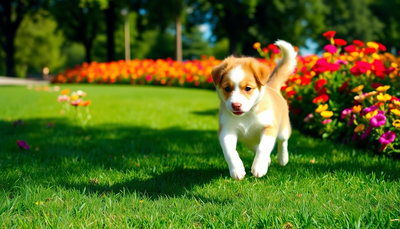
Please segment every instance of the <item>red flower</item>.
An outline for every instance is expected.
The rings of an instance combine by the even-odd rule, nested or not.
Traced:
[[[359,75],[366,73],[367,71],[371,69],[372,65],[367,62],[359,61],[357,61],[355,66],[353,66],[350,70],[351,73],[356,76]]]
[[[294,90],[290,90],[292,91],[287,92],[287,96],[290,97],[294,96],[296,93]]]
[[[329,96],[325,94],[323,95],[317,96],[317,97],[313,99],[313,103],[316,103],[314,104],[322,102],[327,102],[329,100]]]
[[[17,142],[16,142],[20,149],[30,150],[29,149],[30,147],[29,146],[24,140],[17,140]]]
[[[347,42],[345,40],[341,39],[334,39],[334,41],[335,45],[339,46],[343,46],[347,44]]]
[[[365,45],[362,41],[358,40],[354,40],[353,43],[354,44],[359,47],[364,47]]]
[[[383,64],[380,60],[376,60],[376,58],[372,64],[373,67],[372,68],[375,74],[378,78],[383,79],[385,78],[385,74],[384,71],[386,70],[384,65]]]
[[[383,84],[378,82],[374,82],[376,83],[372,83],[371,87],[375,89],[381,86],[383,86]]]
[[[332,39],[335,35],[336,33],[336,31],[328,31],[324,33],[323,32],[323,36],[328,40]]]
[[[327,88],[323,88],[320,90],[319,91],[317,95],[318,96],[324,95],[328,95],[327,90]]]
[[[328,63],[326,59],[322,58],[320,58],[312,68],[312,72],[313,71],[317,74],[319,74],[328,71],[332,71],[332,72],[336,71],[341,67],[339,66],[341,65],[337,64]]]
[[[380,51],[385,52],[387,50],[385,46],[383,44],[376,42],[374,43],[377,43],[379,47],[378,48]]]
[[[265,53],[268,53],[269,51],[269,49],[268,48],[264,48],[261,50]]]
[[[338,91],[341,92],[342,92],[348,88],[349,84],[347,81],[345,82],[339,87]]]
[[[391,67],[384,70],[385,75],[386,74],[388,74],[396,70],[394,69],[396,68]]]
[[[354,45],[350,45],[348,46],[347,46],[343,49],[347,52],[350,53],[356,51],[356,48],[358,48]]]
[[[374,53],[377,51],[375,48],[369,48],[371,47],[367,48],[366,48],[363,50],[364,54],[368,54],[366,55]]]
[[[273,50],[279,48],[277,46],[273,44],[269,44],[268,47],[268,49]]]
[[[318,91],[327,83],[327,80],[324,79],[320,79],[316,81],[314,88],[317,92]]]

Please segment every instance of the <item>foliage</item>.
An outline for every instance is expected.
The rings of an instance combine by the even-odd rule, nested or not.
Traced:
[[[155,87],[118,85],[111,87],[99,85],[68,85],[70,91],[85,90],[93,102],[90,106],[93,117],[85,130],[64,118],[55,102],[58,94],[42,91],[28,90],[24,87],[3,87],[0,93],[0,103],[2,107],[0,114],[0,172],[1,180],[0,227],[45,228],[81,227],[90,228],[152,228],[282,228],[286,227],[299,228],[399,228],[400,203],[398,186],[400,162],[384,157],[373,157],[360,151],[327,141],[313,139],[294,131],[289,143],[290,160],[287,166],[281,168],[274,157],[267,175],[260,179],[248,175],[240,182],[230,178],[229,171],[218,141],[218,97],[213,91]],[[254,154],[240,144],[238,150],[249,175]],[[20,149],[15,140],[24,141],[30,146],[29,150]],[[27,125],[12,126],[13,122],[19,119]]]
[[[61,52],[61,48],[64,42],[64,37],[60,31],[56,32],[57,24],[47,11],[39,11],[38,13],[26,15],[21,23],[16,35],[15,42],[16,49],[15,56],[16,68],[21,70],[19,76],[25,76],[26,72],[37,72],[41,73],[44,67],[48,67],[51,72],[58,72],[64,65],[66,58]]]

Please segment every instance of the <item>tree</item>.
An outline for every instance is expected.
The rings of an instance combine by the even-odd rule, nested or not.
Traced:
[[[324,5],[329,9],[324,20],[326,26],[326,30],[334,30],[337,32],[337,36],[345,39],[349,41],[356,39],[364,41],[373,41],[378,39],[380,33],[382,33],[384,25],[383,24],[376,15],[374,15],[370,8],[371,2],[370,0],[324,0]],[[321,35],[319,41],[326,43],[326,41]],[[392,2],[390,1],[380,1],[383,2]]]
[[[61,48],[64,42],[64,38],[61,31],[55,32],[57,25],[54,19],[50,16],[48,12],[44,10],[40,10],[34,14],[26,14],[17,32],[15,40],[16,52],[15,51],[16,73],[17,76],[24,77],[27,72],[33,72],[42,73],[42,70],[45,66],[49,68],[51,72],[55,72],[61,68],[64,65],[66,58],[61,52]]]
[[[323,31],[323,20],[325,9],[322,4],[322,0],[301,0],[297,1],[291,0],[273,1],[251,0],[202,0],[198,1],[193,0],[194,11],[189,17],[190,23],[210,23],[214,37],[218,40],[225,38],[229,38],[229,50],[230,54],[254,54],[254,50],[252,50],[252,44],[257,41],[265,43],[270,43],[280,39],[284,39],[297,45],[302,45],[307,37]]]
[[[377,18],[382,22],[384,27],[381,32],[377,34],[379,43],[380,42],[385,45],[389,48],[393,48],[396,50],[400,50],[400,17],[398,11],[400,5],[400,1],[379,1],[375,0],[370,4],[370,9]]]
[[[14,58],[15,50],[15,46],[14,42],[17,31],[25,15],[30,13],[34,13],[41,8],[46,7],[48,2],[45,0],[4,0],[0,2],[0,45],[4,50],[6,54],[6,74],[9,76],[15,76],[15,62]]]
[[[101,10],[101,6],[98,1],[82,2],[79,0],[53,0],[53,4],[51,10],[58,24],[58,28],[63,31],[63,33],[68,40],[82,43],[85,47],[86,59],[87,62],[91,62],[92,60],[91,52],[93,47],[93,42],[97,35],[104,30],[104,15]]]
[[[174,22],[175,26],[175,45],[176,61],[182,61],[182,19],[185,13],[184,10],[187,6],[187,5],[185,0],[163,0],[161,8],[161,1],[149,0],[144,0],[140,2],[139,7],[142,10],[146,13],[138,17],[139,31],[142,32],[146,29],[153,28],[159,26],[163,30],[168,27],[170,23]]]

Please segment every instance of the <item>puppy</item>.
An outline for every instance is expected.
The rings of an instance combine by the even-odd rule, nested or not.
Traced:
[[[270,154],[274,147],[276,140],[278,145],[278,152],[277,157],[280,165],[285,166],[288,162],[289,157],[288,152],[288,142],[291,132],[287,103],[280,93],[281,86],[287,81],[289,76],[293,73],[297,64],[296,57],[297,54],[292,45],[279,39],[275,44],[281,49],[283,56],[277,63],[276,67],[271,74],[268,66],[264,65],[253,58],[242,58],[228,57],[219,65],[214,67],[212,71],[212,77],[220,99],[219,124],[219,140],[226,160],[229,166],[230,174],[233,178],[239,180],[243,179],[246,173],[242,162],[236,149],[237,141],[241,142],[255,152],[255,157],[252,166],[251,171],[254,176],[259,178],[265,175],[271,162]]]

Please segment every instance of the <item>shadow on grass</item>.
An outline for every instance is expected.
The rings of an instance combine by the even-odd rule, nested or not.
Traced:
[[[62,119],[36,119],[22,120],[22,124],[13,127],[12,121],[0,121],[0,165],[4,173],[9,170],[9,175],[0,177],[0,188],[11,190],[16,181],[28,176],[37,182],[54,182],[49,185],[79,190],[87,190],[93,193],[129,191],[143,194],[152,198],[182,196],[195,187],[205,185],[221,177],[229,177],[229,172],[218,142],[216,131],[202,130],[188,130],[176,127],[164,129],[155,129],[139,126],[123,126],[111,123],[93,127],[89,127],[85,130]],[[385,172],[384,180],[394,180],[400,177],[394,168],[382,163],[372,163],[372,157],[364,163],[354,154],[354,160],[330,160],[336,153],[351,152],[351,149],[324,141],[311,140],[295,131],[290,141],[291,160],[287,166],[278,170],[289,175],[296,175],[298,166],[306,167],[316,173],[327,173],[339,170],[369,174],[375,172],[379,179],[379,172]],[[115,170],[132,178],[116,181],[111,185],[106,184],[90,185],[88,179],[75,181],[71,181],[65,174],[76,176],[90,176],[90,172],[96,170],[106,173],[110,170]],[[254,156],[247,152],[240,155],[244,162],[248,176],[252,173],[249,171]],[[293,159],[300,156],[318,160],[323,158],[326,163],[320,164],[310,164]],[[16,140],[26,140],[31,147],[30,151],[19,150],[16,144]],[[22,175],[17,175],[11,171],[22,170]],[[203,115],[210,115],[215,111],[206,111]],[[50,122],[54,123],[54,127],[48,127]],[[239,153],[243,150],[243,146],[239,146]],[[23,172],[29,170],[29,175]]]
[[[219,111],[219,109],[208,109],[210,110],[200,111],[192,111],[191,113],[196,115],[207,116],[217,116]]]

